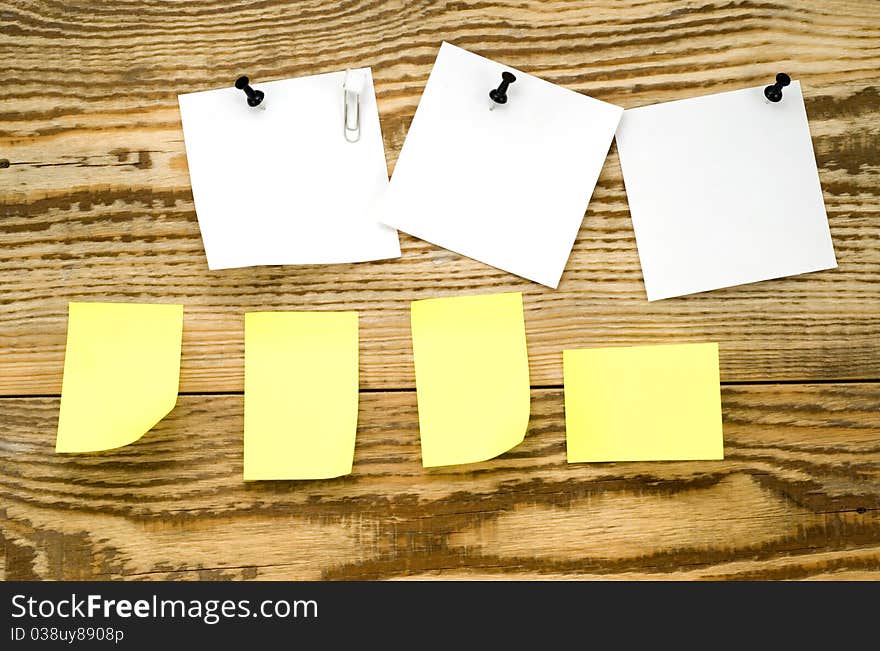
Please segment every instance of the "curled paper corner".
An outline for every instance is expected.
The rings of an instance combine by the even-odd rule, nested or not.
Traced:
[[[183,315],[183,305],[106,303],[70,303],[61,401],[55,449],[56,453],[88,453],[118,448],[135,442],[151,429],[173,409],[177,402]]]
[[[496,457],[519,445],[525,439],[530,413],[530,385],[522,297],[520,293],[509,293],[421,300],[412,303],[411,316],[423,468],[482,462]]]
[[[156,409],[148,416],[142,418],[137,424],[117,430],[114,436],[109,435],[102,438],[100,443],[90,444],[85,442],[88,438],[71,435],[68,425],[62,428],[61,419],[59,415],[59,428],[56,440],[55,452],[63,454],[81,454],[105,451],[120,448],[132,444],[139,440],[151,430],[173,410],[177,402],[177,392],[175,388],[174,395],[165,400],[164,405],[156,405]]]
[[[478,439],[471,445],[464,447],[452,452],[439,452],[435,450],[426,450],[423,441],[422,464],[423,468],[446,468],[454,466],[480,463],[494,459],[514,449],[524,441],[528,428],[530,416],[530,404],[520,402],[516,406],[516,411],[509,416],[505,430],[492,435],[481,443]]]

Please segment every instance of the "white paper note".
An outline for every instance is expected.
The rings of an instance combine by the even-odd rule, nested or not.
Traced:
[[[618,149],[648,297],[648,301],[837,267],[800,86],[796,80],[784,90],[779,104],[765,101],[763,86],[626,110],[617,133]]]
[[[384,201],[376,207],[382,222],[435,244],[550,287],[558,285],[623,109],[553,84],[443,42],[403,146]],[[500,84],[502,71],[512,71],[517,79],[507,90],[508,102],[490,111],[489,91]]]
[[[343,125],[343,72],[262,83],[251,79],[252,87],[265,93],[264,110],[247,106],[245,93],[233,87],[178,96],[195,205],[210,270],[258,265],[341,263],[400,257],[397,231],[377,222],[368,212],[372,201],[386,189],[388,181],[384,150],[370,68],[353,71],[366,77],[360,100],[360,140],[352,144],[345,139]]]

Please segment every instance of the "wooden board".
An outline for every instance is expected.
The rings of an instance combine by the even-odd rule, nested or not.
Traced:
[[[353,475],[338,480],[242,483],[242,396],[185,396],[169,417],[136,444],[114,451],[88,456],[55,455],[51,433],[57,418],[57,398],[7,399],[0,427],[0,512],[7,578],[95,579],[318,578],[370,579],[441,575],[449,577],[682,578],[880,578],[880,443],[877,436],[880,383],[729,387],[723,393],[726,457],[723,462],[565,464],[562,391],[534,390],[530,430],[523,445],[493,461],[447,469],[421,469],[416,401],[414,392],[370,392],[363,395]]]
[[[656,1],[385,3],[266,2],[51,2],[21,0],[4,9],[0,32],[6,94],[0,113],[0,531],[0,575],[9,578],[576,577],[775,578],[875,576],[880,563],[878,479],[880,332],[880,5],[873,0],[781,2]],[[176,94],[229,85],[240,73],[264,81],[367,65],[373,67],[389,169],[393,166],[442,39],[604,100],[630,107],[768,83],[780,69],[801,80],[839,269],[648,304],[645,295],[616,149],[612,147],[558,291],[548,290],[402,234],[402,259],[369,264],[262,268],[208,272],[193,207]],[[244,311],[268,309],[355,309],[361,312],[362,429],[353,477],[330,483],[246,485],[239,482]],[[448,474],[419,468],[408,309],[413,298],[497,291],[523,291],[535,399],[531,433],[525,445],[498,460]],[[565,465],[560,360],[565,347],[718,340],[725,399],[727,458],[723,463]],[[72,300],[181,302],[186,305],[180,407],[139,444],[106,455],[58,458],[51,452],[63,360],[67,303]]]

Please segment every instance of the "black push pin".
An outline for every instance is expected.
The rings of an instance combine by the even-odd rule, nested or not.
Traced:
[[[490,106],[490,110],[494,109],[496,105],[503,105],[507,103],[507,90],[510,84],[516,81],[516,77],[511,73],[506,71],[502,73],[502,81],[497,89],[493,89],[489,91],[489,96],[493,103]]]
[[[778,73],[776,76],[776,82],[772,85],[768,86],[764,88],[764,95],[769,102],[778,103],[782,98],[782,88],[788,86],[791,82],[789,75],[782,73]]]
[[[249,84],[249,78],[246,76],[240,76],[235,83],[235,88],[244,91],[247,96],[247,102],[249,106],[265,109],[265,106],[261,106],[265,96],[263,91],[253,89]]]

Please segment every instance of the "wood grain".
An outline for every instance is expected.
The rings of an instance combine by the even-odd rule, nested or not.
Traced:
[[[880,563],[880,77],[880,4],[872,0],[736,1],[642,0],[435,2],[178,0],[168,2],[13,0],[0,9],[3,96],[0,119],[0,578],[72,578],[876,578]],[[353,265],[271,267],[208,272],[194,212],[176,95],[226,85],[242,73],[261,81],[372,65],[390,172],[393,167],[440,43],[442,39],[625,108],[768,83],[780,69],[801,80],[839,269],[648,304],[646,299],[616,151],[612,146],[559,289],[554,292],[404,235],[400,260]],[[362,413],[354,475],[333,482],[244,484],[240,481],[244,311],[273,309],[360,310]],[[490,463],[443,472],[422,470],[419,461],[408,309],[413,298],[515,290],[524,292],[534,402],[530,435],[522,446]],[[724,392],[726,461],[709,463],[565,465],[560,351],[573,346],[719,341]],[[180,405],[138,444],[105,454],[69,457],[52,453],[65,338],[67,303],[72,300],[181,302],[186,305]]]
[[[0,50],[6,62],[5,81],[17,89],[0,114],[0,147],[11,166],[0,170],[3,209],[0,316],[0,395],[51,395],[59,392],[68,300],[178,301],[187,305],[181,387],[184,392],[241,391],[244,309],[359,309],[362,313],[362,384],[369,389],[413,387],[407,308],[412,298],[517,289],[525,292],[532,375],[536,387],[561,384],[560,350],[567,347],[712,340],[721,342],[723,378],[728,381],[880,378],[880,206],[877,199],[880,170],[880,5],[874,2],[608,2],[445,3],[185,2],[146,6],[131,2],[98,3],[18,2],[6,11]],[[645,294],[616,151],[612,149],[559,289],[553,291],[403,235],[403,258],[382,263],[208,271],[194,213],[176,98],[178,93],[227,85],[243,71],[258,81],[335,70],[351,65],[373,65],[389,165],[392,169],[440,42],[444,38],[571,88],[628,107],[765,83],[782,67],[802,80],[839,269],[649,304]]]
[[[535,389],[530,428],[524,443],[495,461],[446,469],[421,468],[414,392],[364,392],[353,475],[333,481],[242,483],[242,396],[185,396],[169,417],[135,445],[96,455],[56,455],[52,446],[58,399],[36,398],[7,400],[0,428],[0,520],[7,578],[95,579],[316,578],[373,579],[448,575],[452,577],[730,578],[880,577],[880,384],[729,387],[723,392],[726,460],[717,462],[565,464],[562,392]]]

